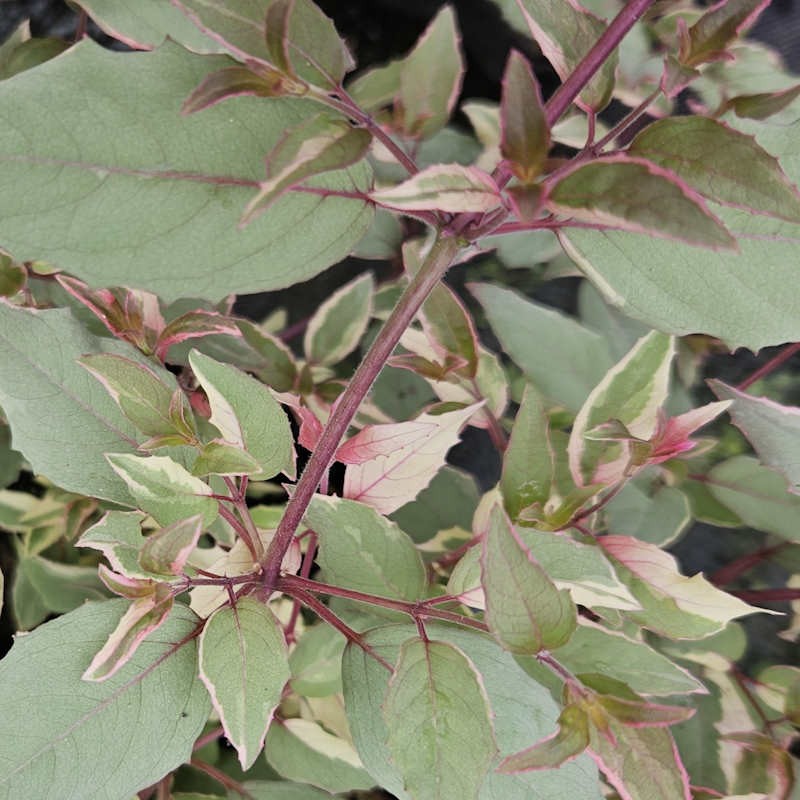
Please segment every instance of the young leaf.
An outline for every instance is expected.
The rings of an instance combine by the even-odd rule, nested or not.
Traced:
[[[3,244],[18,260],[43,259],[64,267],[92,285],[124,285],[156,292],[166,300],[178,299],[190,285],[194,294],[213,301],[233,293],[261,291],[305,280],[345,256],[368,228],[372,214],[367,203],[346,198],[295,194],[282,200],[267,217],[243,232],[236,230],[237,221],[258,180],[263,158],[288,130],[310,116],[309,106],[295,99],[276,99],[265,105],[259,98],[240,97],[196,115],[177,115],[174,98],[187,96],[205,76],[231,64],[228,58],[195,55],[169,42],[155,52],[129,55],[113,53],[86,40],[55,60],[0,84],[0,103],[8,115],[36,134],[23,143],[8,126],[0,131],[0,155],[4,162],[4,185],[24,191],[30,203],[24,208],[0,200],[0,216],[4,217]],[[324,180],[331,190],[364,191],[370,178],[367,165],[357,165]],[[46,106],[49,114],[63,114],[63,124],[47,133],[39,112]],[[105,131],[104,137],[87,137],[81,133],[88,128]],[[313,215],[314,237],[307,236],[307,224]],[[190,146],[201,141],[214,146]]]
[[[209,496],[213,492],[208,485],[192,475],[182,466],[168,457],[151,456],[146,457],[124,454],[108,454],[107,459],[113,469],[125,482],[140,508],[150,514],[162,525],[168,525],[198,514],[202,516],[204,525],[209,526],[218,516],[218,502]]]
[[[491,511],[488,529],[483,537],[482,566],[482,580],[486,601],[486,619],[491,631],[503,647],[514,653],[534,654],[544,649],[554,649],[564,644],[576,627],[576,608],[567,591],[557,589],[513,528],[503,510],[496,505]]]
[[[339,289],[321,304],[310,320],[304,336],[304,350],[309,363],[331,365],[338,363],[356,348],[364,334],[372,314],[372,303],[375,286],[371,272],[358,277]]]
[[[717,217],[711,213],[700,195],[672,173],[644,159],[625,156],[613,156],[573,168],[551,186],[545,203],[551,211],[581,221],[683,242],[712,249],[736,249],[736,241]]]
[[[319,563],[327,580],[334,584],[378,595],[408,600],[419,600],[426,584],[426,574],[420,555],[406,534],[371,507],[351,500],[315,495],[303,520],[319,537]]]
[[[401,72],[404,64],[404,59],[396,59],[384,65],[363,71],[353,81],[349,83],[347,89],[349,94],[363,110],[373,112],[391,104],[399,93],[400,89]]]
[[[294,386],[297,375],[297,369],[292,352],[281,340],[267,333],[253,323],[246,320],[238,320],[238,326],[244,340],[257,354],[259,359],[259,364],[254,367],[254,371],[258,378],[275,392],[289,392]]]
[[[156,355],[164,361],[171,346],[190,339],[199,338],[215,335],[225,335],[235,337],[240,337],[241,333],[236,320],[232,318],[216,312],[199,309],[194,309],[172,320],[159,334],[156,344]]]
[[[624,444],[622,453],[619,445],[587,439],[587,434],[597,426],[610,421],[621,422],[631,434],[641,440],[649,440],[656,430],[659,410],[667,398],[671,366],[675,351],[674,339],[655,331],[642,338],[594,389],[576,417],[570,437],[568,449],[570,470],[576,485],[582,486],[597,482],[612,484],[621,479],[627,472],[632,455]]]
[[[705,12],[695,24],[687,30],[679,28],[681,46],[679,58],[682,63],[688,66],[696,66],[707,62],[728,58],[726,51],[727,46],[752,25],[765,7],[769,4],[769,0],[722,0]]]
[[[141,523],[145,515],[137,511],[130,512],[108,511],[100,520],[83,533],[76,543],[76,547],[87,547],[100,551],[107,560],[114,571],[130,578],[145,578],[150,577],[139,565],[139,554],[145,541],[141,531]]]
[[[756,398],[714,379],[709,385],[720,399],[734,401],[728,410],[734,423],[744,434],[751,443],[765,465],[784,475],[788,482],[790,492],[800,495],[800,408],[782,405],[764,397]]]
[[[282,472],[290,478],[295,477],[295,455],[293,439],[286,414],[265,386],[231,365],[220,363],[194,349],[189,356],[190,365],[206,393],[212,410],[211,423],[217,427],[225,441],[244,450],[260,464],[261,471],[253,477],[257,480],[265,480]]]
[[[667,727],[687,720],[693,716],[695,712],[693,708],[665,705],[634,700],[607,695],[601,695],[596,698],[598,703],[609,714],[625,725],[633,727]]]
[[[267,179],[259,183],[259,191],[248,203],[241,221],[242,226],[248,224],[289,191],[311,177],[350,166],[361,160],[366,153],[371,141],[371,135],[367,130],[355,128],[345,120],[323,113],[306,119],[298,125],[290,128],[265,157]]]
[[[791,104],[800,94],[800,84],[785,90],[774,92],[769,92],[735,96],[726,101],[726,108],[731,108],[738,117],[761,120],[778,113]]]
[[[392,425],[392,434],[396,432],[399,425],[407,425],[410,441],[387,455],[381,455],[367,461],[348,465],[345,473],[343,493],[345,497],[368,504],[385,514],[392,512],[414,499],[431,481],[438,471],[444,466],[447,452],[459,439],[459,431],[482,404],[474,404],[463,409],[436,415],[422,414],[413,421]],[[420,424],[430,426],[425,436],[420,436]]]
[[[610,535],[599,538],[600,544],[618,567],[618,572],[642,606],[643,612],[631,611],[630,616],[644,627],[674,638],[703,638],[719,631],[731,620],[744,615],[769,611],[751,606],[735,597],[717,589],[699,573],[690,578],[680,574],[674,557],[655,546],[626,536]]]
[[[191,553],[196,546],[203,529],[202,516],[196,515],[187,519],[176,522],[149,535],[144,541],[138,559],[140,565],[146,572],[164,575],[180,575]]]
[[[648,126],[633,141],[627,151],[674,173],[694,190],[715,202],[748,210],[752,213],[769,215],[792,222],[800,222],[800,194],[783,173],[777,160],[756,143],[755,138],[741,133],[716,120],[699,116],[662,119]]]
[[[95,797],[100,784],[107,797],[129,797],[155,782],[190,758],[193,745],[208,719],[209,707],[207,695],[197,677],[196,644],[189,638],[197,620],[187,608],[177,604],[155,641],[145,641],[127,666],[103,684],[87,684],[80,677],[99,646],[118,623],[129,603],[121,600],[87,604],[43,626],[28,636],[17,638],[11,651],[0,664],[0,681],[5,689],[0,700],[0,757],[5,765],[0,776],[0,795],[9,799],[34,795],[43,800],[61,800],[66,792],[76,797]],[[19,724],[25,719],[25,737],[19,737]],[[105,754],[101,761],[96,757],[99,750]]]
[[[386,423],[366,426],[340,446],[336,452],[336,460],[348,465],[362,464],[380,457],[386,457],[393,454],[399,449],[427,441],[436,429],[435,423],[422,421],[408,421],[396,423]]]
[[[518,29],[527,29],[555,70],[562,82],[568,77],[606,29],[605,23],[593,14],[572,0],[503,0],[502,5],[506,13]],[[610,101],[614,85],[614,76],[617,64],[616,50],[606,61],[580,94],[576,104],[587,110],[601,111]],[[520,12],[524,21],[524,26],[517,23]]]
[[[550,148],[550,137],[538,83],[525,57],[513,49],[508,60],[503,80],[503,90],[501,108],[501,125],[502,135],[500,149],[504,158],[510,161],[513,174],[524,183],[531,183],[538,177]]]
[[[497,207],[501,202],[499,189],[490,175],[477,168],[452,163],[428,167],[397,186],[375,190],[370,195],[371,199],[382,206],[403,211],[435,210],[454,213],[465,212],[485,212]]]
[[[522,509],[537,502],[543,507],[551,495],[554,472],[553,454],[549,439],[549,423],[543,399],[531,383],[526,385],[521,404],[515,420],[508,446],[504,455],[502,475],[500,483],[505,507],[511,519],[515,520]]]
[[[192,467],[192,474],[199,477],[211,474],[228,476],[245,475],[257,475],[262,473],[262,466],[255,458],[246,451],[235,445],[230,444],[222,440],[214,440],[204,445]]]
[[[266,46],[271,58],[276,65],[310,83],[329,88],[335,88],[340,85],[343,78],[355,65],[351,54],[339,36],[332,21],[310,0],[275,0],[269,4],[266,15]]]
[[[182,114],[190,114],[203,110],[232,97],[248,96],[263,97],[278,97],[296,93],[298,90],[295,84],[278,71],[264,65],[254,65],[252,69],[241,66],[226,67],[206,76],[185,100],[181,108]]]
[[[375,782],[365,770],[353,746],[347,741],[329,733],[317,723],[304,719],[275,720],[270,727],[266,740],[265,751],[268,763],[279,774],[288,779],[311,784],[334,793],[371,789]]]
[[[451,6],[444,6],[436,15],[413,49],[402,62],[400,69],[400,88],[397,100],[397,110],[403,130],[407,135],[417,138],[428,138],[442,129],[446,124],[460,92],[464,69],[454,11]]]
[[[557,767],[582,753],[589,746],[589,727],[587,714],[578,705],[568,705],[563,710],[558,721],[559,729],[549,737],[516,754],[507,757],[499,764],[498,771],[505,773],[512,773]]]
[[[177,390],[177,384],[172,375],[164,370],[155,371],[153,366],[143,364],[121,356],[109,354],[91,354],[78,360],[104,387],[130,421],[145,435],[153,437],[179,433],[170,414],[173,393]]]
[[[404,643],[383,704],[383,713],[388,731],[387,744],[393,760],[401,772],[405,785],[415,800],[442,800],[457,797],[471,800],[475,798],[497,750],[491,720],[488,698],[475,667],[458,648],[446,642],[417,639]]]
[[[274,711],[281,699],[284,686],[290,678],[287,649],[281,625],[263,602],[251,597],[237,599],[236,607],[226,606],[217,610],[206,622],[199,642],[200,676],[208,690],[228,739],[236,748],[242,768],[246,770],[252,766],[261,751]]]

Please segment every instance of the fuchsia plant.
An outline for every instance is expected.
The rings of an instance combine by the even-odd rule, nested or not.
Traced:
[[[0,194],[0,402],[10,429],[0,457],[0,520],[17,554],[9,603],[20,635],[0,666],[0,798],[189,798],[193,797],[316,798],[383,791],[410,800],[613,798],[645,800],[797,798],[795,729],[800,722],[800,667],[770,663],[747,675],[740,665],[747,639],[740,617],[786,612],[761,607],[775,600],[795,603],[783,638],[798,637],[796,574],[778,588],[736,583],[768,558],[796,564],[800,502],[800,410],[715,380],[716,401],[696,406],[690,391],[711,351],[799,340],[796,259],[800,220],[797,88],[764,48],[739,40],[766,3],[725,0],[705,10],[683,3],[550,0],[494,0],[509,23],[536,43],[563,82],[546,102],[526,56],[509,52],[498,103],[462,102],[474,139],[452,128],[465,69],[455,12],[444,5],[406,56],[362,72],[330,19],[310,0],[76,0],[84,17],[141,53],[110,53],[90,41],[36,51],[22,28],[0,50],[0,154],[6,191]],[[257,324],[233,314],[235,295],[299,285],[349,254],[402,262],[404,275],[379,282],[369,271],[340,286],[301,327],[302,344],[291,348],[282,311]],[[451,270],[477,276],[493,249],[500,262],[583,277],[576,320],[485,280],[468,285],[505,355],[487,349],[471,302],[441,280]],[[769,536],[754,554],[737,551],[711,578],[684,575],[668,548],[694,520]],[[503,463],[498,484],[484,493],[446,458],[466,425],[485,430]],[[771,393],[770,376],[796,348],[793,344],[756,374]],[[613,98],[632,109],[609,129],[602,114]],[[723,423],[727,413],[755,450],[755,458]],[[677,97],[690,98],[692,115],[670,116]]]

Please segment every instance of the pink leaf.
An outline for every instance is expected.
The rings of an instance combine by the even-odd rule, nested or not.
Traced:
[[[349,465],[361,464],[381,456],[388,456],[401,448],[413,445],[427,438],[436,431],[436,425],[432,423],[413,421],[407,422],[366,426],[357,434],[340,446],[336,453],[336,460]]]

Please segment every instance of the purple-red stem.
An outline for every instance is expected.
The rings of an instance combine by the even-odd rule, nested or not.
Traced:
[[[774,546],[762,548],[752,553],[747,554],[738,558],[717,570],[709,578],[710,582],[717,586],[726,586],[742,574],[761,563],[789,545],[787,541]]]
[[[757,381],[771,373],[800,350],[800,343],[794,343],[785,347],[775,356],[759,368],[751,375],[739,384],[736,388],[743,391]]]
[[[290,499],[274,536],[261,563],[265,588],[272,591],[278,578],[281,563],[308,505],[334,457],[335,452],[358,408],[406,329],[413,320],[422,304],[452,263],[464,243],[457,239],[440,236],[433,245],[423,265],[414,277],[371,346],[339,400],[335,410],[331,415]]]
[[[235,792],[241,796],[250,800],[254,798],[243,785],[212,765],[198,759],[191,758],[190,765],[209,776],[227,789]]]

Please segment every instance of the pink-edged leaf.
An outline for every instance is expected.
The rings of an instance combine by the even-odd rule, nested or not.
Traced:
[[[100,551],[115,572],[130,578],[147,578],[138,562],[138,555],[144,542],[141,530],[141,523],[145,516],[142,512],[135,511],[131,512],[109,511],[102,518],[83,533],[76,543],[76,547],[85,547]]]
[[[532,36],[563,82],[568,77],[607,28],[605,23],[574,0],[516,0],[517,5]],[[614,78],[618,57],[615,50],[581,92],[576,102],[580,107],[597,112],[603,109],[610,100],[614,85]]]
[[[725,109],[732,109],[737,116],[744,118],[763,120],[781,111],[790,105],[800,94],[800,84],[782,91],[741,95],[728,99],[725,104]]]
[[[530,549],[512,526],[504,510],[498,504],[490,510],[489,524],[482,541],[481,571],[486,607],[485,617],[491,632],[505,650],[520,654],[535,654],[544,649],[554,649],[566,643],[575,629],[577,622],[576,608],[568,590],[559,590],[533,555]]]
[[[541,769],[552,769],[581,754],[589,746],[589,724],[586,712],[577,705],[566,705],[558,719],[558,730],[549,737],[538,742],[526,749],[503,759],[496,770],[502,773],[515,773]]]
[[[506,190],[506,197],[516,217],[523,222],[531,222],[538,218],[542,209],[545,197],[542,187],[538,185],[513,185]]]
[[[362,463],[349,465],[345,472],[343,496],[369,504],[384,514],[390,513],[415,498],[430,482],[445,462],[448,450],[459,440],[459,432],[469,419],[484,403],[477,403],[462,409],[437,415],[423,414],[410,424],[416,425],[425,424],[431,426],[426,435],[386,455],[381,455]]]
[[[703,14],[697,22],[688,29],[679,23],[679,32],[681,40],[679,58],[681,62],[689,66],[696,66],[706,62],[727,58],[726,48],[754,23],[763,10],[769,5],[770,0],[721,0]]]
[[[355,63],[347,47],[338,34],[333,22],[310,0],[274,0],[269,6],[266,13],[265,42],[272,61],[281,69],[310,83],[330,88],[334,88],[340,84],[346,73],[352,70]]]
[[[336,453],[336,460],[349,465],[362,464],[367,461],[383,456],[388,456],[401,448],[413,445],[428,438],[437,428],[436,423],[411,421],[407,422],[373,425],[368,425],[340,446]]]
[[[675,240],[712,249],[736,249],[736,241],[717,217],[710,212],[702,196],[671,172],[645,159],[620,155],[605,158],[573,168],[551,186],[545,205],[552,211],[582,222]]]
[[[157,584],[150,595],[134,600],[102,648],[94,658],[82,676],[86,681],[102,681],[112,676],[129,661],[142,641],[166,620],[173,606],[174,596],[169,586],[165,584]]]
[[[305,88],[269,66],[253,63],[253,70],[243,66],[228,67],[209,74],[192,92],[183,103],[181,113],[190,114],[203,110],[230,98],[242,96],[271,97],[279,97],[301,93]]]
[[[446,125],[460,92],[464,71],[464,66],[454,11],[451,7],[446,5],[439,11],[420,38],[414,48],[402,62],[400,68],[400,87],[396,102],[396,114],[405,133],[410,136],[427,139]]]
[[[259,359],[259,363],[253,367],[253,371],[260,380],[276,392],[284,393],[291,391],[294,386],[297,375],[297,366],[292,351],[278,338],[268,333],[253,323],[247,320],[237,320],[237,324],[244,340],[255,352]]]
[[[531,183],[539,175],[550,148],[550,136],[538,83],[528,62],[518,51],[512,50],[507,63],[503,79],[503,89],[500,113],[501,129],[501,155],[510,162],[512,173],[524,183]]]
[[[765,397],[753,397],[715,379],[708,383],[718,397],[730,403],[729,412],[734,423],[751,443],[763,463],[781,474],[787,479],[789,492],[800,495],[800,408],[782,405]]]
[[[697,616],[716,624],[716,629],[721,629],[731,620],[742,616],[765,611],[754,607],[731,595],[716,588],[699,573],[691,577],[680,574],[675,558],[654,545],[632,537],[617,535],[599,537],[598,542],[606,554],[627,569],[652,592],[661,598],[670,600],[680,611]],[[632,589],[635,596],[640,599],[635,585]]]
[[[98,567],[98,576],[105,586],[113,593],[131,600],[146,598],[154,594],[155,588],[160,582],[152,577],[140,577],[117,573],[111,570],[102,563]]]
[[[195,310],[182,315],[168,324],[160,334],[156,346],[156,354],[161,360],[165,360],[170,347],[175,344],[191,339],[200,338],[211,335],[227,335],[241,339],[241,331],[236,320],[217,312],[201,310]]]
[[[371,199],[380,205],[403,211],[437,210],[454,213],[465,212],[484,212],[497,207],[501,202],[500,191],[491,176],[478,168],[452,164],[445,164],[428,167],[399,185],[374,191],[370,195]]]
[[[258,460],[239,446],[226,442],[220,438],[205,443],[192,467],[192,474],[199,477],[206,475],[240,476],[245,475],[257,475],[263,471],[262,467]]]
[[[633,727],[666,727],[683,722],[691,718],[695,712],[695,708],[666,705],[617,697],[609,695],[597,695],[597,702],[606,712],[625,725]]]
[[[139,557],[139,564],[144,570],[157,574],[174,576],[182,574],[187,561],[203,532],[203,520],[199,514],[187,519],[176,522],[149,535],[144,541]]]
[[[693,189],[715,202],[794,222],[800,222],[800,193],[785,175],[776,159],[758,145],[754,137],[746,135],[716,120],[700,116],[665,118],[649,125],[631,143],[628,152],[645,159],[675,173]]]
[[[730,400],[722,402],[713,402],[701,407],[693,409],[676,417],[660,419],[657,430],[652,440],[652,448],[647,462],[653,464],[660,463],[695,448],[698,442],[688,438],[698,430],[714,420],[730,406]]]
[[[679,61],[674,54],[669,54],[665,57],[663,70],[660,82],[660,87],[665,96],[672,100],[678,95],[691,83],[701,75],[700,71],[694,68],[686,66]]]
[[[278,143],[274,146],[265,159],[267,179],[261,183],[259,191],[246,208],[240,224],[245,225],[266,210],[285,193],[311,177],[352,165],[365,155],[371,141],[371,134],[365,130],[352,127],[347,121],[323,113],[312,117],[287,131]]]

